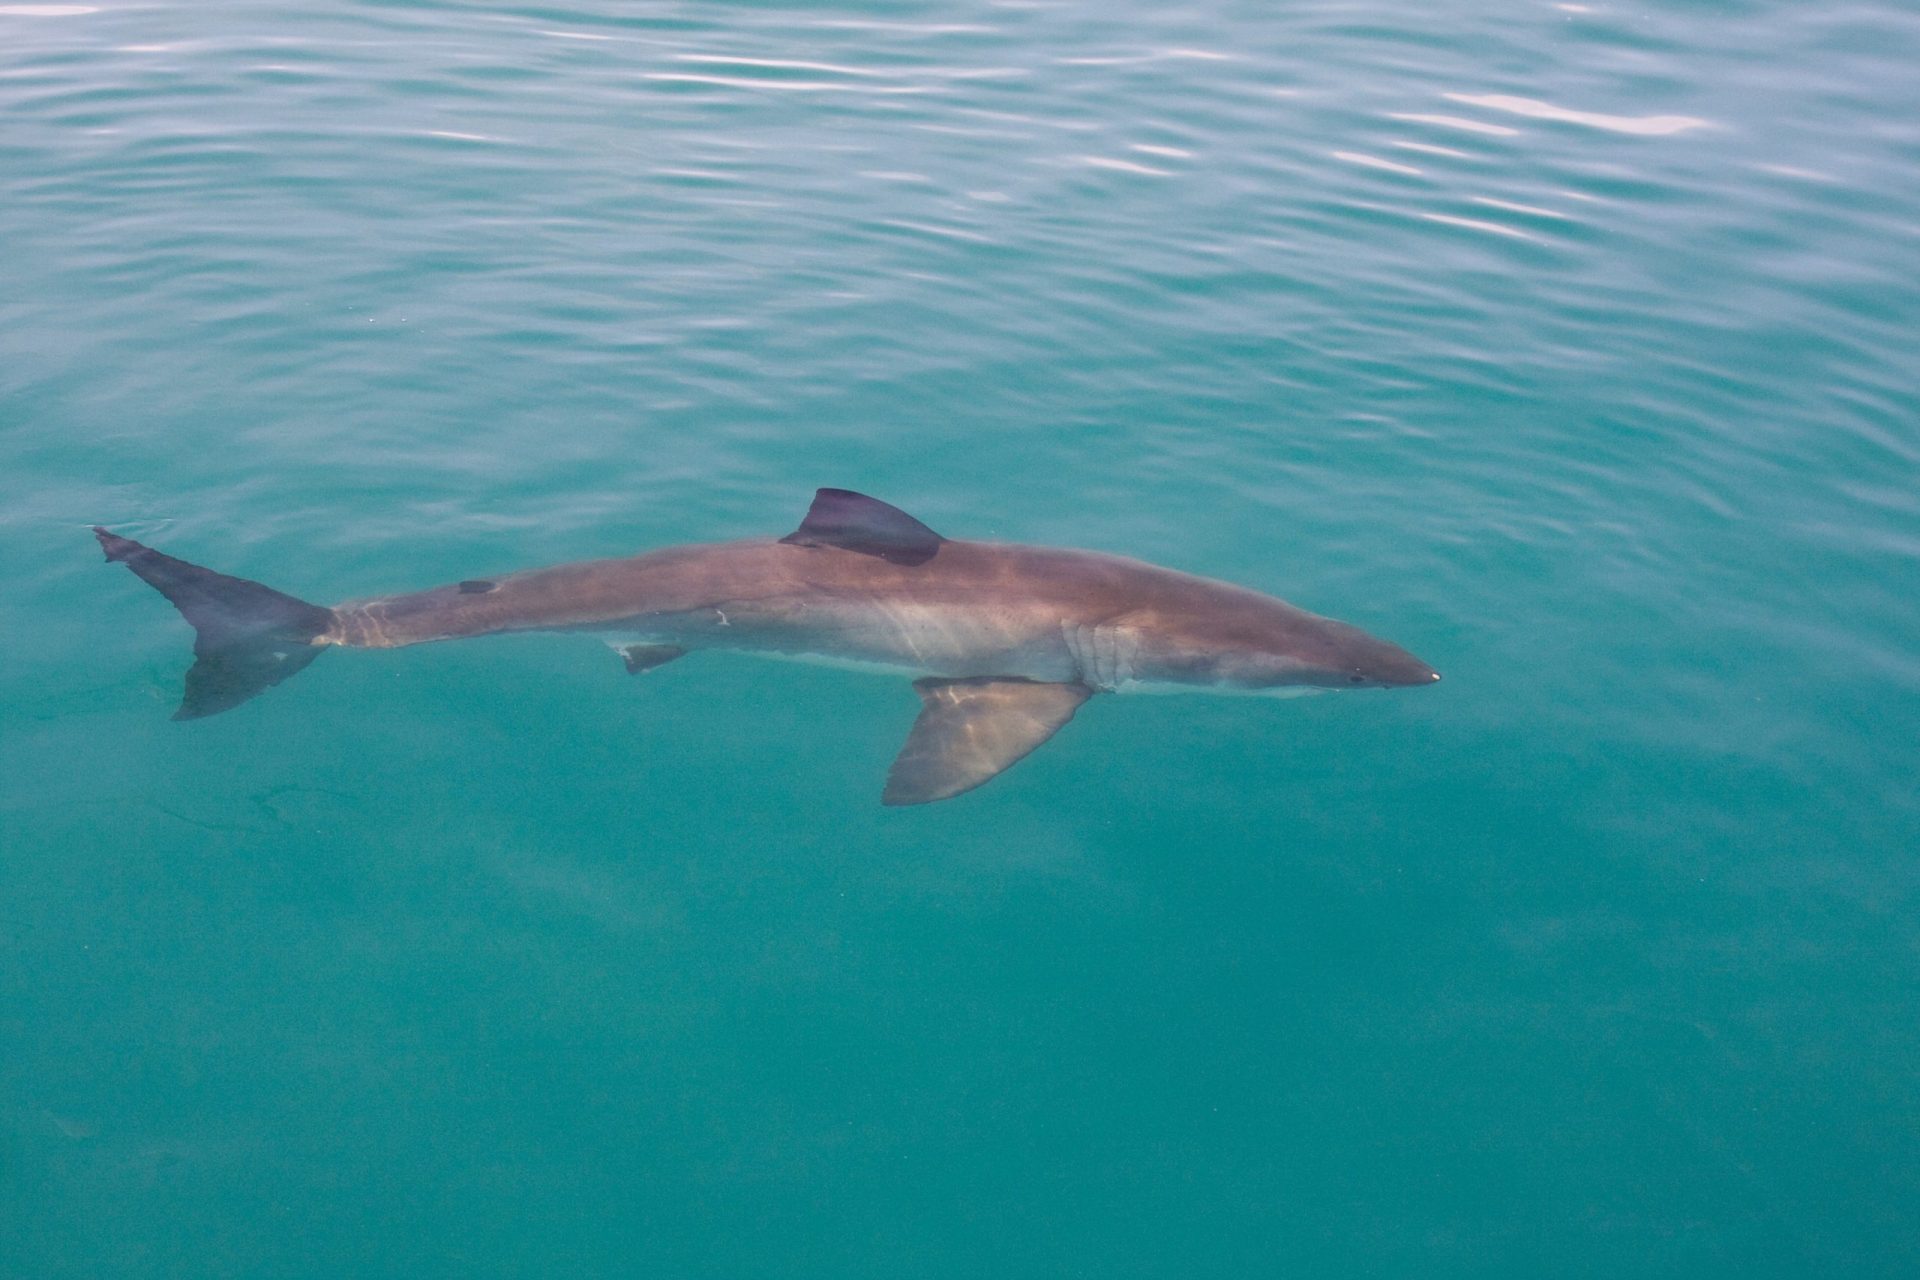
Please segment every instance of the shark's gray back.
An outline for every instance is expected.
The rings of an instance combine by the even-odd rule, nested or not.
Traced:
[[[591,630],[687,648],[731,648],[862,661],[948,676],[1003,674],[1043,680],[1081,679],[1105,689],[1152,677],[1151,664],[1159,642],[1185,634],[1202,619],[1214,634],[1232,634],[1242,621],[1250,643],[1267,640],[1275,626],[1315,616],[1243,588],[1099,552],[947,539],[925,563],[907,565],[832,546],[798,546],[764,539],[674,547],[624,559],[583,562],[340,605],[333,642],[376,648],[518,630]]]

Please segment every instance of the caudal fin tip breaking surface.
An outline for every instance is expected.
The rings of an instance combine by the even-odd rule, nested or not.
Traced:
[[[141,544],[116,534],[102,526],[95,525],[91,528],[109,562],[124,560],[136,551],[143,549]]]

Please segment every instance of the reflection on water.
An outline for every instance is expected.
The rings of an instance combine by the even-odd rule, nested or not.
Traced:
[[[1533,99],[1497,94],[1476,95],[1449,93],[1442,95],[1451,101],[1532,118],[1579,124],[1612,132],[1650,136],[1674,134],[1709,126],[1709,121],[1685,116],[1661,115],[1635,117],[1569,109]]]

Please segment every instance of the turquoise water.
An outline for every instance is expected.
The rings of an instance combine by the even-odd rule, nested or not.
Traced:
[[[1920,1266],[1920,484],[1920,15],[1897,3],[876,5],[0,5],[0,1274],[11,1276],[1903,1276]],[[1017,770],[953,803],[883,811],[878,789],[916,707],[902,680],[707,654],[633,681],[602,645],[558,635],[337,655],[229,716],[170,723],[191,634],[164,602],[97,552],[91,522],[320,602],[688,541],[786,532],[818,484],[877,493],[947,534],[1104,548],[1262,588],[1403,643],[1447,673],[1436,689],[1301,699],[1103,698]]]

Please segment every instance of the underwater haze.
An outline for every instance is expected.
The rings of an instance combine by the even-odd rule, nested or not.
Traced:
[[[1920,1275],[1920,11],[1898,1],[953,3],[184,3],[0,4],[0,1277],[1799,1277]],[[321,603],[686,542],[788,533],[819,485],[873,493],[949,536],[1096,548],[1250,586],[1402,644],[1445,674],[1439,686],[1300,698],[1098,697],[1046,747],[978,792],[917,809],[883,809],[880,789],[919,704],[902,678],[704,653],[635,679],[591,637],[525,634],[383,652],[341,651],[228,715],[172,723],[193,633],[163,599],[99,554],[89,524]]]

